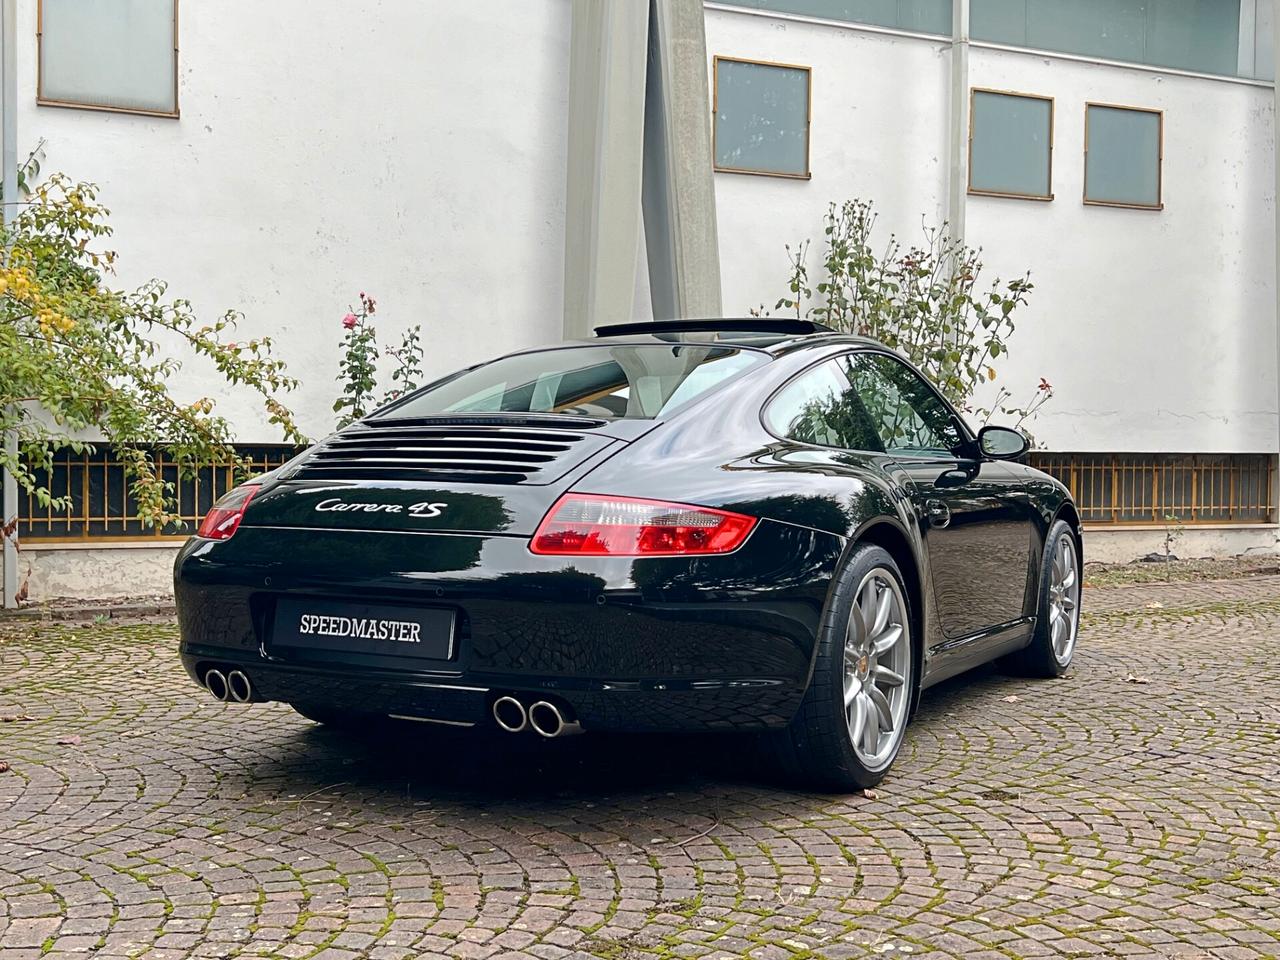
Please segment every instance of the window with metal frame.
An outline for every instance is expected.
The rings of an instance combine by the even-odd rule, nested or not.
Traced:
[[[952,0],[727,0],[731,5],[754,8],[773,12],[898,29],[905,31],[947,36],[952,33]]]
[[[178,117],[178,0],[39,0],[37,102],[42,105],[132,113],[174,118]]]
[[[1071,490],[1083,523],[1099,525],[1266,524],[1275,522],[1275,485],[1276,457],[1272,454],[1138,454],[1050,453],[1037,451],[1030,454],[1030,464],[1056,477]]]
[[[212,504],[243,479],[230,464],[199,468],[193,477],[182,477],[177,466],[160,454],[156,456],[160,479],[172,484],[182,525],[161,529],[146,526],[136,518],[137,504],[129,494],[129,481],[123,464],[105,446],[90,452],[60,451],[50,472],[38,472],[39,482],[46,484],[55,498],[70,497],[69,506],[63,509],[41,506],[34,496],[19,491],[18,534],[20,543],[61,542],[100,542],[181,540],[191,535]],[[250,474],[262,473],[280,466],[299,452],[298,448],[284,445],[242,446],[236,450],[251,461]]]
[[[1163,208],[1162,179],[1164,117],[1162,111],[1088,102],[1086,109],[1084,200],[1085,204],[1159,210]]]
[[[1102,59],[1221,75],[1256,77],[1274,69],[1270,62],[1269,24],[1264,23],[1270,6],[1258,0],[971,0],[971,36],[976,40]]]
[[[976,88],[971,91],[968,192],[975,195],[1051,201],[1054,109],[1054,98],[1038,95]]]
[[[717,56],[713,60],[714,88],[713,119],[714,167],[717,171],[809,179],[811,79],[810,67]]]

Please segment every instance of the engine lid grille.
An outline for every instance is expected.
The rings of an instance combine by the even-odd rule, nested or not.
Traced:
[[[397,423],[356,425],[325,441],[292,475],[299,479],[332,480],[410,480],[521,484],[541,484],[553,482],[582,461],[614,442],[607,437],[561,427],[477,425],[442,422],[402,421]]]

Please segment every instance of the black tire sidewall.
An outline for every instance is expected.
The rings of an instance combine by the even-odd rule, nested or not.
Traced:
[[[900,737],[897,746],[881,765],[869,769],[858,757],[849,735],[843,704],[844,690],[844,652],[847,630],[861,582],[873,569],[881,568],[892,574],[903,600],[905,617],[910,631],[911,665],[908,696],[914,701],[918,653],[911,597],[896,561],[889,552],[875,544],[859,544],[852,549],[835,580],[822,621],[812,680],[793,731],[797,749],[805,756],[805,765],[817,778],[839,786],[871,787],[878,783],[894,763],[905,737]],[[823,771],[814,771],[815,762],[826,767]]]
[[[1052,561],[1056,544],[1064,534],[1072,537],[1073,547],[1077,556],[1077,578],[1083,577],[1082,566],[1079,561],[1079,545],[1073,529],[1068,522],[1058,518],[1051,526],[1046,536],[1041,563],[1037,610],[1037,623],[1034,641],[1027,652],[1040,673],[1052,676],[1062,676],[1070,667],[1074,660],[1075,648],[1065,664],[1059,661],[1053,651],[1052,630],[1049,622],[1050,592],[1052,580]]]

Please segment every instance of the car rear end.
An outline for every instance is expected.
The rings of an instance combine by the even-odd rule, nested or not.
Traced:
[[[808,572],[833,562],[837,542],[721,504],[682,503],[676,490],[623,498],[591,486],[594,469],[658,450],[672,401],[713,392],[684,387],[700,365],[686,355],[680,384],[647,385],[636,370],[668,369],[672,360],[614,349],[606,372],[544,357],[542,367],[563,371],[503,379],[498,403],[464,380],[417,408],[411,403],[342,431],[275,475],[238,490],[214,511],[179,555],[175,571],[183,661],[193,678],[227,701],[277,701],[469,726],[530,727],[550,736],[585,730],[758,729],[786,724],[805,690],[824,589]]]

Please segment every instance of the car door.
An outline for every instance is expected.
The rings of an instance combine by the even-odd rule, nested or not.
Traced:
[[[875,426],[887,455],[906,477],[929,556],[936,605],[944,635],[950,639],[966,637],[1020,620],[1025,616],[1033,530],[1029,498],[1018,475],[1003,463],[982,459],[974,442],[949,406],[921,376],[896,357],[886,353],[863,351],[842,356],[839,363]]]

